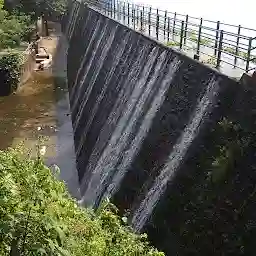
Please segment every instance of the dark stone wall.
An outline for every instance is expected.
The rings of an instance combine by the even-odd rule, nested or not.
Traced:
[[[250,234],[254,235],[254,192],[255,176],[254,172],[255,160],[255,89],[247,83],[237,82],[208,67],[154,41],[75,1],[66,20],[66,33],[69,40],[68,59],[68,80],[78,169],[83,203],[97,207],[104,197],[109,196],[120,210],[120,214],[126,214],[136,231],[147,231],[152,242],[169,255],[251,255],[253,242]]]
[[[198,142],[195,142],[191,151],[180,170],[176,178],[168,188],[144,229],[154,241],[155,245],[172,255],[171,252],[175,255],[254,255],[254,245],[253,238],[255,234],[255,183],[256,179],[255,166],[255,148],[256,144],[255,135],[255,119],[256,95],[255,86],[239,84],[234,87],[230,87],[222,97],[218,110],[211,118],[208,127]]]

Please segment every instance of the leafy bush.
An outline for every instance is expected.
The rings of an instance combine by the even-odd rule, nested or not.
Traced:
[[[23,33],[23,24],[18,21],[16,17],[12,16],[8,16],[10,17],[6,18],[1,21],[0,36],[0,49],[9,48],[14,48],[20,45],[22,39]]]
[[[20,76],[21,55],[20,53],[9,51],[11,52],[6,52],[1,55],[0,58],[0,76],[1,82],[0,91],[0,95],[7,95],[16,90],[19,82]]]
[[[80,208],[75,201],[71,198],[66,189],[64,184],[56,179],[57,172],[53,174],[50,169],[45,166],[40,158],[33,160],[26,151],[24,154],[23,149],[18,148],[2,152],[0,151],[0,225],[0,256],[11,255],[82,255],[93,256],[108,255],[119,256],[140,255],[159,256],[163,255],[148,245],[145,235],[140,236],[132,233],[129,227],[121,224],[121,220],[116,214],[116,210],[113,205],[105,204],[95,213],[90,210]]]
[[[22,28],[21,39],[26,42],[30,42],[32,35],[35,31],[36,30],[35,25],[31,16],[30,15],[26,15],[23,13],[17,13],[16,15],[15,11],[13,14],[17,19],[20,24],[21,24]]]

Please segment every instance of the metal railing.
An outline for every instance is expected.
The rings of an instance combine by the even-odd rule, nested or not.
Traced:
[[[85,1],[90,5],[116,20],[157,40],[161,41],[168,46],[178,49],[182,51],[191,57],[201,61],[235,77],[239,77],[244,72],[251,72],[256,69],[256,29],[252,29],[244,27],[204,19],[157,9],[150,6],[141,5],[115,0],[102,0],[98,1]]]

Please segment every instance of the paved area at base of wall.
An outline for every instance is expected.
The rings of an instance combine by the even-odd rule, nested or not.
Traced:
[[[56,26],[50,37],[44,38],[40,41],[40,46],[45,47],[54,57],[53,67],[48,70],[40,72],[34,72],[32,76],[22,86],[15,94],[5,97],[0,97],[0,150],[5,149],[8,147],[13,147],[22,142],[24,143],[26,147],[32,150],[32,155],[36,155],[39,138],[43,140],[40,147],[45,156],[47,165],[51,166],[58,165],[61,170],[60,176],[67,184],[70,191],[73,196],[79,198],[78,184],[76,170],[76,165],[73,141],[73,131],[70,116],[69,104],[66,79],[66,57],[65,53],[66,49],[65,40],[60,32],[60,26]]]

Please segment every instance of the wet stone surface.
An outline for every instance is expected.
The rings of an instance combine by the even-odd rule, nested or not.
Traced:
[[[2,150],[16,145],[19,143],[24,141],[25,145],[30,147],[38,141],[39,136],[43,136],[48,140],[47,145],[48,146],[47,155],[53,155],[54,151],[51,146],[54,144],[57,129],[56,124],[56,101],[54,93],[55,89],[53,83],[53,78],[50,72],[49,71],[42,73],[35,73],[27,83],[15,94],[5,97],[0,97],[0,140],[1,142],[0,147]]]

